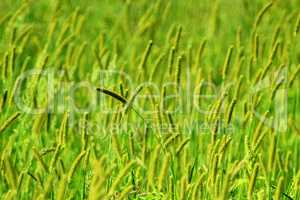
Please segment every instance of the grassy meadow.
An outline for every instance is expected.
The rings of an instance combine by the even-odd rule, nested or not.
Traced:
[[[0,0],[0,195],[1,199],[40,200],[46,199],[61,200],[70,199],[79,200],[180,200],[275,199],[300,199],[300,4],[298,0],[124,0]]]

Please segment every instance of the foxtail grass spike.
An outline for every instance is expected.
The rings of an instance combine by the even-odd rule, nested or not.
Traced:
[[[225,80],[228,72],[228,68],[230,64],[233,51],[233,46],[230,46],[227,52],[226,57],[224,62],[222,76],[224,82]]]
[[[297,19],[295,28],[294,33],[295,37],[299,32],[300,28],[300,14],[299,12]]]
[[[8,118],[8,119],[1,124],[0,129],[0,134],[2,133],[10,126],[14,123],[15,123],[18,118],[19,118],[21,114],[20,112],[17,112],[15,113]]]
[[[270,2],[264,6],[259,12],[255,20],[254,27],[255,28],[257,28],[262,20],[263,17],[270,8],[272,7],[273,3],[274,2]]]

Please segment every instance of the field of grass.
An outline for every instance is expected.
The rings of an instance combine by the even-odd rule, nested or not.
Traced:
[[[137,200],[262,199],[300,199],[300,4],[298,0],[124,0],[0,0],[0,195],[1,199],[40,200],[44,199]]]

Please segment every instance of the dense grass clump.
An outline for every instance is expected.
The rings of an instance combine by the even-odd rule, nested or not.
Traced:
[[[0,185],[0,196],[4,199],[102,199],[152,199],[178,200],[219,199],[300,199],[300,86],[300,5],[298,0],[281,1],[245,0],[189,0],[185,1],[173,0],[168,1],[160,0],[92,0],[88,1],[72,0],[1,0],[0,5]]]

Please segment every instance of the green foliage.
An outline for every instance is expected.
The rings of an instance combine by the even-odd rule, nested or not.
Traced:
[[[150,0],[38,0],[1,0],[0,7],[0,196],[6,199],[118,199],[144,200],[163,199],[167,200],[200,199],[300,199],[300,105],[299,75],[300,71],[300,5],[298,0],[281,1],[245,0],[185,0]]]

